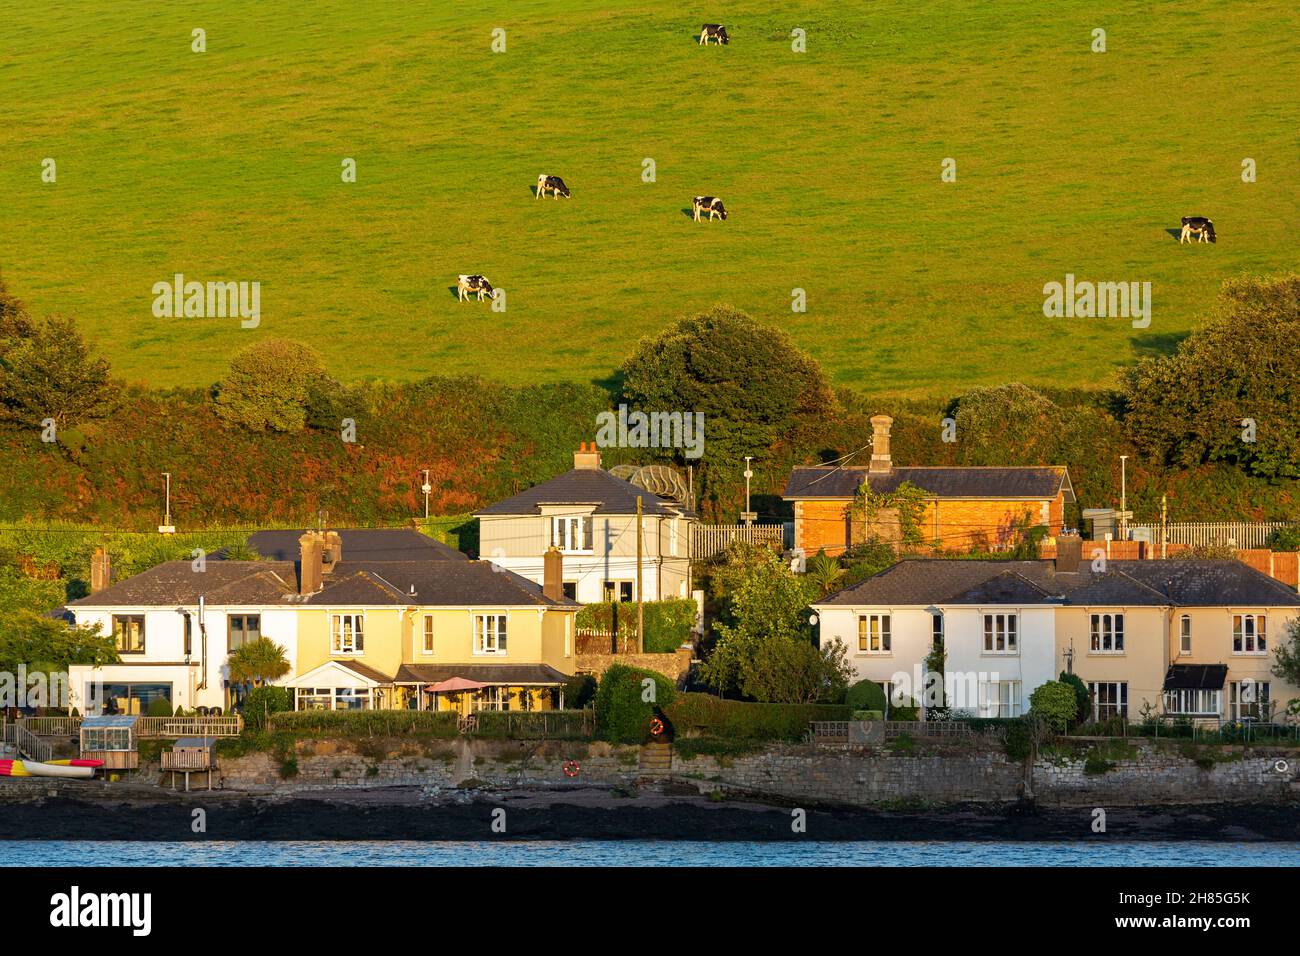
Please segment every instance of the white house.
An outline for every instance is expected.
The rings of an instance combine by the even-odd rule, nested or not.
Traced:
[[[583,603],[636,600],[637,554],[637,499],[641,500],[642,585],[645,601],[688,597],[692,528],[697,518],[681,503],[668,500],[602,470],[599,450],[585,446],[574,454],[574,469],[479,511],[480,557],[540,584],[544,577],[544,553],[554,545],[563,555],[564,595]]]

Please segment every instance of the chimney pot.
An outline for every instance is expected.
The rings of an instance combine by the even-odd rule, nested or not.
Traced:
[[[308,531],[299,538],[300,547],[299,594],[303,596],[313,594],[321,589],[323,566],[324,536],[318,532]]]
[[[601,454],[594,440],[589,446],[587,442],[582,442],[578,451],[574,452],[574,468],[585,470],[599,470],[601,466]]]

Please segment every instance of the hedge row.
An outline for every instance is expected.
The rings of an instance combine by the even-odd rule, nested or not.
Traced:
[[[682,693],[665,709],[677,736],[690,735],[734,739],[798,741],[804,739],[812,721],[843,721],[851,718],[852,707],[838,704],[798,704],[752,703],[728,700],[701,693]]]
[[[336,711],[311,710],[276,713],[270,716],[270,726],[276,733],[328,736],[397,736],[409,734],[424,734],[442,737],[455,737],[458,732],[458,714],[453,711],[369,710]]]
[[[648,601],[643,604],[644,638],[644,653],[670,653],[689,640],[697,611],[695,601],[688,599],[668,599],[660,601]],[[587,604],[577,614],[577,625],[579,629],[613,633],[615,626],[620,637],[635,637],[637,616],[635,603],[606,603]]]

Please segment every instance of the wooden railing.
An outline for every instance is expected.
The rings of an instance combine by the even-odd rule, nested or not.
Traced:
[[[68,737],[77,736],[82,721],[81,717],[29,717],[20,719],[21,726],[37,736],[64,736]]]
[[[166,771],[199,771],[214,769],[210,752],[186,750],[182,751],[162,751],[161,756],[161,770]]]
[[[779,550],[784,547],[784,524],[724,525],[707,525],[697,524],[693,526],[692,557],[698,561],[709,560],[721,556],[734,541],[743,541],[757,545],[764,545]]]
[[[239,715],[217,717],[139,717],[135,725],[135,733],[138,738],[217,737],[237,737],[242,730],[243,722]]]
[[[1265,548],[1269,538],[1274,531],[1295,526],[1294,522],[1175,522],[1165,525],[1169,543],[1196,546],[1229,545],[1241,549]],[[1129,524],[1130,533],[1140,530],[1150,536],[1149,540],[1159,545],[1160,540],[1160,524],[1135,525]]]
[[[20,753],[37,762],[47,762],[52,759],[52,747],[50,743],[41,739],[21,725],[16,725],[14,729],[14,742]]]

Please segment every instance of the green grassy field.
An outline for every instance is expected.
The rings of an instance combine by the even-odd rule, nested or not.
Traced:
[[[1300,17],[1292,1],[1147,3],[877,2],[850,14],[838,2],[732,3],[716,8],[539,0],[462,5],[412,0],[32,4],[0,0],[0,270],[33,311],[73,314],[122,376],[163,386],[216,380],[233,352],[263,335],[314,340],[338,376],[396,379],[470,371],[512,382],[605,379],[640,338],[689,312],[724,301],[787,329],[843,384],[881,395],[934,396],[1007,380],[1099,387],[1136,354],[1167,350],[1191,327],[1226,275],[1293,270],[1300,170],[1294,112]],[[234,319],[154,319],[151,286],[179,271],[189,278],[262,282],[262,326],[244,331]],[[1070,272],[1082,279],[1153,282],[1153,324],[1140,332],[1121,319],[1044,319],[1042,286]],[[458,272],[481,272],[507,291],[507,312],[457,302],[450,289]],[[1182,248],[1167,232],[1186,213],[1213,217],[1219,244]],[[696,192],[723,196],[732,214],[728,223],[694,224],[685,210]],[[564,176],[572,201],[533,201],[532,186],[541,172]],[[727,23],[731,46],[700,48],[692,38],[704,19]],[[357,160],[358,182],[340,182],[342,158]],[[207,53],[190,52],[192,28],[207,30]],[[1108,53],[1090,52],[1093,28],[1107,30]],[[807,30],[807,53],[791,52],[791,28]],[[1242,158],[1257,160],[1258,183],[1241,182]],[[957,159],[957,183],[940,182],[943,158]],[[506,28],[507,52],[490,52],[492,28]],[[57,160],[57,184],[40,181],[43,158]],[[793,288],[807,290],[807,313],[790,312]],[[643,158],[656,160],[657,182],[641,182]]]

